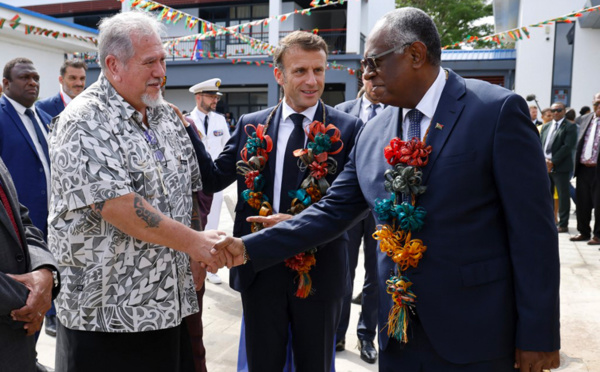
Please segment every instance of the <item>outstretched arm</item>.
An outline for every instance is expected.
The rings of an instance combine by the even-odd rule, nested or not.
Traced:
[[[92,209],[101,215],[103,219],[128,235],[143,241],[168,247],[186,253],[195,261],[200,261],[206,264],[209,270],[213,272],[227,264],[231,266],[231,257],[224,252],[216,255],[210,255],[210,249],[219,241],[228,239],[223,232],[214,231],[198,232],[164,215],[150,205],[146,200],[136,193],[130,193],[125,195],[99,203],[93,204]]]

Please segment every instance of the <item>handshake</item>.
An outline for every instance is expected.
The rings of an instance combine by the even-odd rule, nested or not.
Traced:
[[[242,238],[227,237],[224,232],[213,230],[202,232],[196,232],[200,241],[194,243],[188,253],[193,261],[201,262],[201,266],[214,273],[220,268],[226,266],[229,268],[245,264],[248,258]],[[281,213],[264,217],[258,216],[248,217],[247,221],[251,223],[257,223],[261,224],[266,228],[273,226],[280,222],[291,218],[291,215]]]

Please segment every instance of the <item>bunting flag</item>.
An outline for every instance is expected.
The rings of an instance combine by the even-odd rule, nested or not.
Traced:
[[[48,36],[50,35],[57,39],[60,35],[63,38],[73,38],[87,43],[90,42],[97,46],[97,39],[92,37],[86,37],[58,31],[50,30],[33,25],[21,23],[22,18],[19,14],[15,14],[9,21],[9,25],[14,31],[20,26],[22,26],[25,34],[26,35]],[[0,29],[2,29],[7,19],[3,18],[0,18]]]
[[[486,41],[495,42],[500,46],[502,43],[502,39],[511,39],[511,41],[518,41],[523,39],[521,32],[522,31],[529,40],[530,34],[527,27],[542,27],[546,25],[551,25],[555,23],[573,23],[573,18],[577,18],[582,16],[586,13],[594,11],[600,11],[600,5],[597,6],[587,7],[577,11],[571,12],[571,13],[526,26],[522,26],[502,32],[486,36],[482,36],[477,39],[472,39],[473,37],[468,35],[464,40],[444,46],[442,49],[453,47],[463,46],[479,39]]]

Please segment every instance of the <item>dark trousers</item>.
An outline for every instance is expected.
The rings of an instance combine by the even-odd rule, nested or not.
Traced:
[[[363,243],[365,275],[362,291],[362,299],[361,310],[357,327],[357,335],[359,340],[373,341],[376,335],[377,319],[378,292],[377,277],[377,242],[373,239],[372,235],[375,230],[375,219],[370,213],[366,218],[359,222],[352,228],[348,232],[349,239],[348,243],[349,265],[352,285],[354,282],[355,274],[361,242]],[[340,321],[336,334],[336,340],[345,339],[345,335],[349,325],[350,311],[352,295],[352,287],[348,294],[344,299]]]
[[[393,339],[390,340],[385,350],[380,350],[379,363],[379,372],[515,372],[514,365],[514,354],[501,359],[469,364],[457,364],[451,363],[440,357],[431,344],[428,337],[418,319],[411,322],[409,333],[409,342],[404,345]]]
[[[558,194],[559,206],[558,216],[559,214],[559,220],[558,227],[568,227],[569,216],[570,212],[570,195],[569,191],[570,179],[570,174],[561,172],[559,173],[550,173],[551,189],[551,195],[554,195],[554,188],[555,186]]]
[[[205,292],[205,286],[203,285],[200,291],[196,291],[197,298],[199,305],[199,312],[189,316],[184,319],[190,337],[192,348],[192,352],[194,360],[195,370],[197,372],[207,372],[206,363],[206,351],[203,342],[203,334],[202,311],[203,296]]]
[[[288,339],[290,329],[292,336],[292,347],[294,358],[294,368],[296,372],[329,372],[333,358],[335,334],[339,320],[343,297],[335,297],[324,300],[302,299],[294,296],[296,284],[291,281],[280,279],[287,276],[278,275],[278,269],[285,270],[289,269],[277,266],[258,273],[250,287],[241,294],[244,314],[246,350],[249,372],[281,372],[286,364]]]
[[[162,330],[131,333],[114,333],[71,330],[65,327],[57,320],[56,365],[56,372],[103,372],[107,371],[120,372],[138,371],[153,372],[194,372],[194,367],[190,340],[186,326],[182,325]]]
[[[600,239],[600,186],[597,181],[596,176],[596,167],[588,167],[581,165],[576,179],[577,217],[577,229],[581,235],[592,237],[592,231],[590,226],[592,210],[593,210],[595,221],[593,231],[593,235]]]

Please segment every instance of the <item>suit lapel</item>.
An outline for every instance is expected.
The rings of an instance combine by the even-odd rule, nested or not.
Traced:
[[[278,131],[281,119],[282,110],[282,106],[279,105],[269,123],[269,126],[266,133],[270,136],[273,142],[273,150],[269,154],[269,158],[267,162],[269,169],[268,175],[266,181],[266,187],[265,191],[272,203],[274,197],[273,193],[274,191],[273,187],[276,164],[277,143]],[[267,124],[265,123],[251,123],[255,125],[262,124]],[[264,120],[266,121],[269,114],[269,112]]]
[[[312,121],[317,121],[321,122],[323,119],[323,110],[325,110],[324,105],[324,104],[320,101],[317,107],[317,109],[311,122],[312,124]],[[299,188],[303,179],[305,179],[309,172],[308,168],[304,172],[298,171],[298,175],[296,184],[296,188]],[[336,125],[336,123],[331,123],[331,120],[328,112],[326,112],[325,123],[322,124],[327,125],[330,123]]]
[[[3,109],[12,120],[11,120],[17,131],[19,131],[26,141],[33,152],[41,162],[40,155],[37,151],[33,142],[26,128],[19,115],[14,108],[10,102],[3,97],[0,100]]]
[[[352,109],[349,113],[351,115],[360,118],[360,113],[362,106],[362,98],[357,98],[359,99],[356,99]]]
[[[435,163],[447,141],[464,107],[464,103],[460,102],[460,98],[466,93],[465,81],[453,72],[449,70],[449,77],[446,83],[430,125],[426,143],[432,146],[432,151],[430,155],[428,165],[422,168],[423,174],[423,184],[427,185],[427,180]]]

